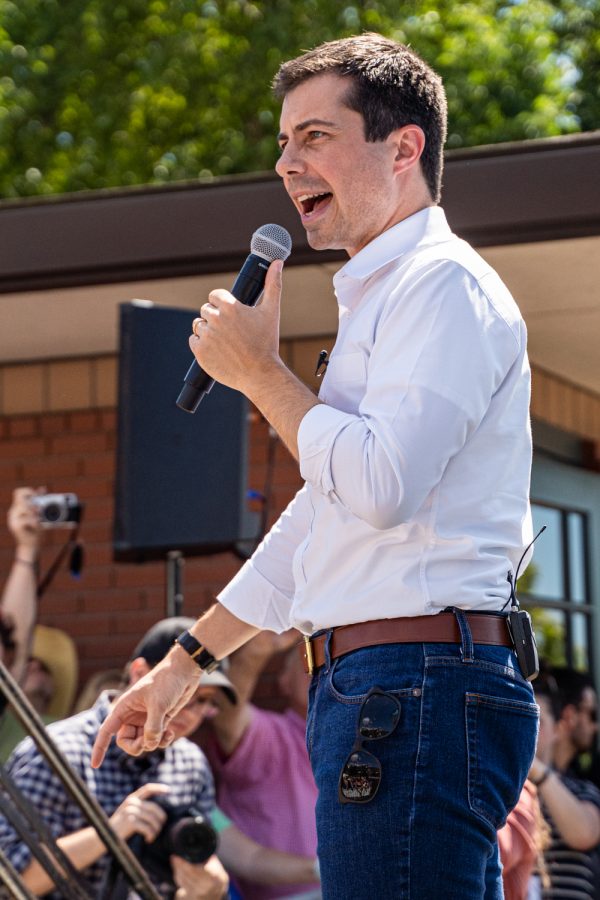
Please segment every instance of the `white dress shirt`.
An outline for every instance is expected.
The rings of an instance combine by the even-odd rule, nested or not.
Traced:
[[[501,610],[510,594],[507,579],[531,538],[529,488],[532,450],[529,418],[530,374],[526,351],[526,328],[513,298],[494,270],[466,243],[451,233],[441,207],[425,208],[384,232],[358,253],[333,278],[339,306],[339,330],[316,405],[303,417],[298,434],[300,468],[305,484],[255,552],[217,599],[239,619],[279,632],[293,626],[308,634],[324,628],[382,618],[435,614],[450,605],[479,610]]]

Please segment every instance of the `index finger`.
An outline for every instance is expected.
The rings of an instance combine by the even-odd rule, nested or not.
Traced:
[[[117,732],[122,723],[121,718],[115,710],[112,710],[102,724],[97,735],[92,749],[91,762],[92,768],[98,768],[103,761],[106,753],[113,737]]]
[[[237,301],[235,297],[230,291],[222,288],[216,288],[209,292],[208,297],[208,303],[217,309],[219,305],[221,303],[235,304]],[[203,305],[203,309],[206,305],[206,304]]]
[[[25,486],[27,487],[19,487],[14,489],[13,494],[13,502],[27,500],[34,496],[36,492],[31,487]]]
[[[170,789],[167,784],[156,782],[150,782],[143,785],[133,793],[141,799],[149,799],[154,796],[161,794],[165,795],[170,793]]]

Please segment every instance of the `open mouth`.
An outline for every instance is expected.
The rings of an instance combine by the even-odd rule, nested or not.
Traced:
[[[332,197],[332,192],[324,192],[322,193],[308,194],[300,196],[297,198],[302,210],[304,216],[310,215],[320,208],[324,207]]]

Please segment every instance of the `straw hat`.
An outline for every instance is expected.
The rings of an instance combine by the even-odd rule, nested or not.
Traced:
[[[38,624],[35,627],[30,655],[42,661],[49,668],[54,680],[54,694],[47,712],[48,716],[57,719],[64,718],[69,715],[74,700],[78,677],[78,661],[75,645],[71,637],[61,629]]]

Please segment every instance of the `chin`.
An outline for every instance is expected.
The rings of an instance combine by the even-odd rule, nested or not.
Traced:
[[[311,232],[307,230],[306,233],[308,243],[312,249],[319,250],[341,250],[345,249],[342,243],[333,237],[324,234],[320,234],[317,230]]]
[[[314,231],[306,230],[306,234],[308,243],[313,249],[319,250],[325,248],[322,237],[320,237],[318,231]]]

